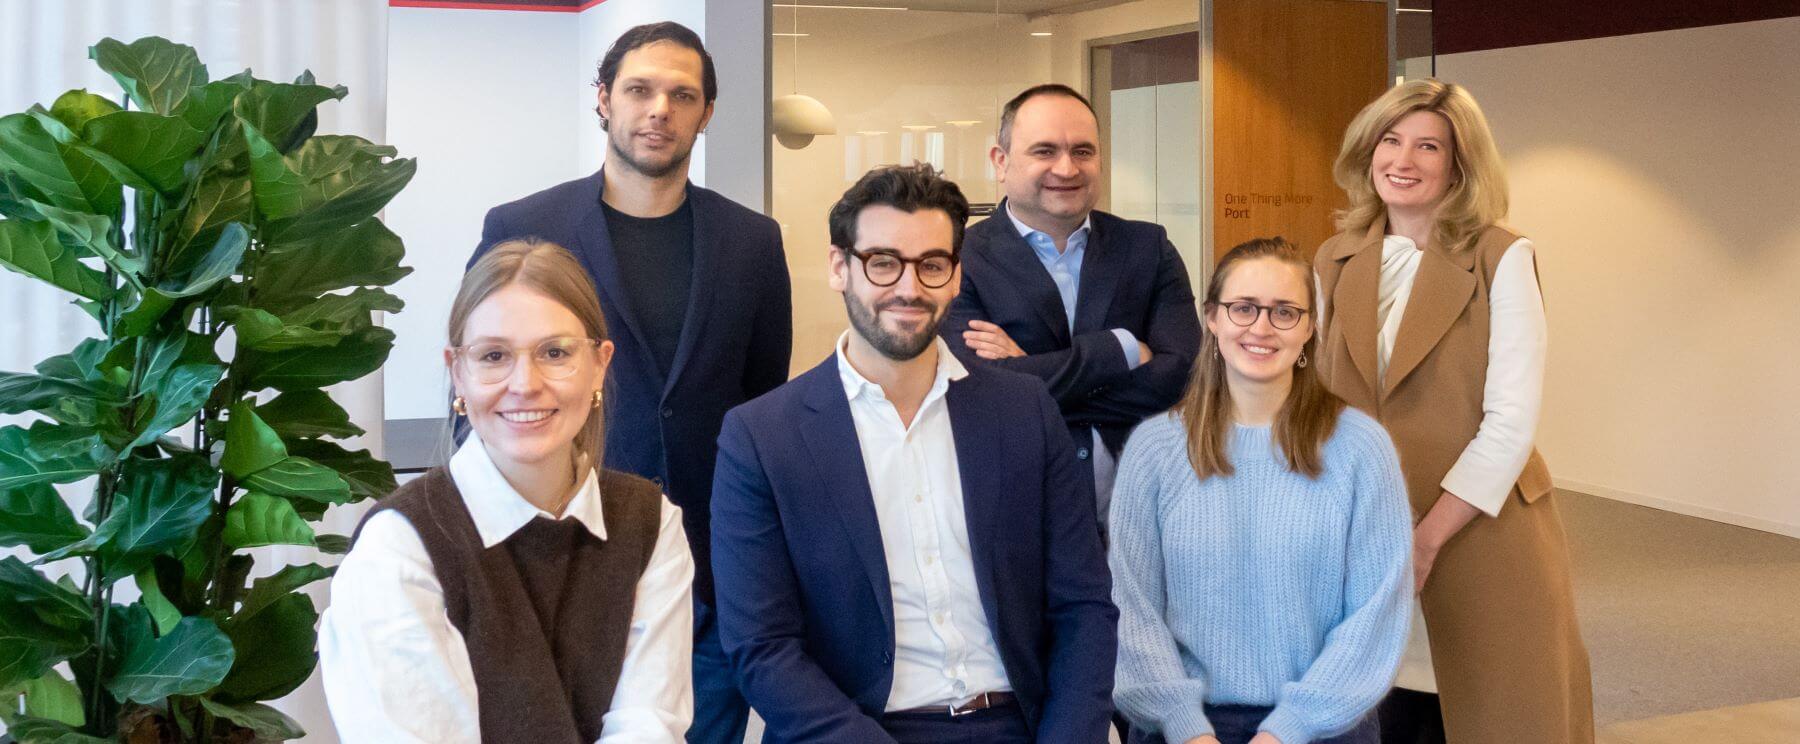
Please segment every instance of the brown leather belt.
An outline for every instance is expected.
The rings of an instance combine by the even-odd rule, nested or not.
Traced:
[[[889,712],[901,714],[947,715],[954,717],[992,708],[1015,704],[1016,696],[1010,692],[997,691],[979,694],[969,701],[959,706],[945,704],[920,707]]]

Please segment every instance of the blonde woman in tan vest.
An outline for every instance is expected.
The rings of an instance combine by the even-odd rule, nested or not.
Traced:
[[[1547,466],[1533,445],[1541,404],[1546,343],[1545,319],[1531,241],[1495,224],[1507,211],[1507,183],[1488,124],[1474,99],[1464,88],[1428,78],[1397,85],[1360,112],[1347,131],[1333,171],[1351,204],[1338,218],[1339,233],[1321,246],[1314,259],[1323,312],[1322,377],[1331,390],[1386,425],[1399,452],[1415,517],[1413,562],[1421,612],[1392,697],[1382,708],[1384,742],[1472,744],[1586,744],[1594,740],[1588,658],[1576,624],[1566,543]]]
[[[343,742],[466,744],[485,742],[564,744],[680,743],[694,713],[691,680],[693,566],[678,509],[650,481],[599,466],[604,441],[603,386],[613,349],[592,283],[576,258],[556,244],[529,239],[499,243],[471,266],[452,305],[444,358],[455,396],[452,407],[471,432],[447,463],[402,486],[367,515],[332,583],[332,602],[320,624],[320,652],[325,694]]]

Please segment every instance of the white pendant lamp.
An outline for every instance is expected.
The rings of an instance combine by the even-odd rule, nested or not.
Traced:
[[[794,30],[792,36],[794,43],[792,80],[796,92],[774,99],[772,107],[772,124],[778,143],[789,149],[802,149],[811,143],[815,136],[836,134],[835,121],[830,111],[817,99],[798,93],[798,45],[799,41],[798,20],[799,8],[792,8],[794,15]]]

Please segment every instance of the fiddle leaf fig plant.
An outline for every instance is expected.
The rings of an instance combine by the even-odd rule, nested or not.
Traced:
[[[104,38],[89,55],[122,88],[122,97],[78,90],[0,119],[0,266],[63,290],[95,322],[93,336],[27,370],[0,371],[0,412],[21,423],[0,427],[0,548],[11,548],[0,563],[0,721],[18,742],[247,742],[288,740],[304,735],[296,723],[266,704],[304,683],[316,665],[316,609],[303,588],[331,574],[316,563],[255,568],[252,549],[293,544],[342,553],[346,540],[316,528],[327,508],[383,494],[396,485],[391,467],[342,441],[364,434],[323,388],[366,376],[384,363],[395,338],[373,314],[400,311],[403,302],[383,288],[405,276],[402,241],[375,216],[414,176],[415,163],[360,137],[317,134],[318,106],[345,98],[346,89],[318,84],[309,72],[293,82],[274,82],[243,73],[213,81],[193,48],[152,36],[129,43]],[[79,513],[63,495],[93,485]]]

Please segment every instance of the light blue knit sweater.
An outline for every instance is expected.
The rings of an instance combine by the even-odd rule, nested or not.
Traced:
[[[1323,449],[1324,472],[1315,480],[1289,470],[1267,427],[1233,426],[1227,446],[1236,474],[1199,481],[1188,460],[1186,431],[1174,415],[1154,416],[1135,430],[1120,462],[1111,506],[1109,559],[1120,615],[1115,700],[1128,719],[1176,744],[1213,731],[1202,710],[1203,703],[1274,706],[1261,728],[1288,744],[1302,744],[1346,730],[1373,708],[1390,688],[1407,635],[1410,616],[1410,513],[1397,456],[1386,430],[1366,414],[1347,408]]]

